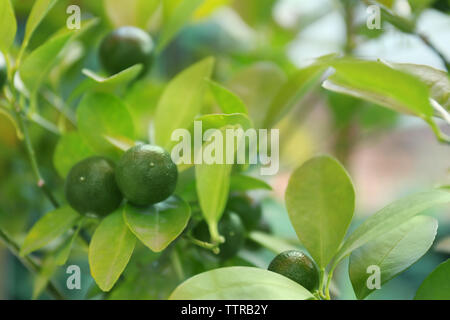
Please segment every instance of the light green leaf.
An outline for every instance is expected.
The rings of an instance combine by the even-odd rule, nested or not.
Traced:
[[[448,260],[439,265],[435,270],[431,272],[423,282],[416,293],[415,300],[450,300],[450,258]]]
[[[320,78],[328,67],[326,64],[319,63],[299,70],[291,77],[288,80],[281,88],[271,103],[266,114],[263,126],[269,128],[271,127],[292,109],[312,88],[319,84]]]
[[[188,204],[179,197],[172,197],[162,202],[147,208],[138,208],[128,204],[124,207],[124,218],[129,228],[142,243],[155,252],[159,252],[163,250],[180,235],[187,225],[190,217],[190,208]]]
[[[46,288],[50,279],[53,275],[56,270],[57,266],[55,263],[55,260],[51,252],[44,258],[39,272],[34,280],[33,286],[32,299],[34,300],[38,298],[43,292]]]
[[[226,126],[238,126],[244,130],[248,129],[253,128],[253,124],[247,115],[242,113],[238,113],[234,114],[209,114],[197,117],[195,121],[202,121],[202,128],[203,132],[204,132],[210,129],[218,129],[222,128]]]
[[[216,101],[224,113],[229,114],[235,113],[239,113],[248,114],[247,109],[245,105],[240,98],[228,89],[213,81],[209,81],[209,86],[212,93]]]
[[[56,251],[54,254],[55,260],[55,264],[59,266],[64,265],[67,261],[68,260],[74,243],[77,238],[82,226],[83,222],[83,220],[81,220],[73,233],[66,239]]]
[[[56,169],[59,175],[63,178],[65,178],[72,167],[78,162],[86,158],[95,154],[89,146],[85,143],[81,137],[78,132],[70,132],[60,137],[58,144],[56,145],[55,152],[53,158],[53,162]]]
[[[17,24],[13,7],[10,0],[4,0],[0,2],[0,51],[3,51],[5,55],[9,50],[14,41],[17,29]]]
[[[259,189],[266,190],[272,190],[272,187],[264,181],[254,177],[246,175],[240,174],[234,174],[231,176],[230,185],[230,190],[235,191],[243,192],[251,190],[255,190]]]
[[[38,89],[54,64],[58,56],[70,39],[73,34],[66,32],[61,35],[57,35],[46,42],[31,53],[23,62],[19,70],[20,76],[23,82],[32,95],[38,90]]]
[[[135,247],[136,238],[128,228],[123,218],[122,207],[116,211],[103,219],[93,235],[89,248],[89,265],[91,270],[91,274],[101,290],[107,292],[112,288],[124,270],[127,265]]]
[[[273,235],[257,231],[253,231],[248,236],[250,239],[276,254],[282,253],[282,252],[290,250],[298,250],[300,246],[295,246],[289,242]]]
[[[109,19],[115,27],[126,26],[136,26],[146,30],[150,19],[158,8],[162,0],[128,0],[126,6],[123,5],[123,2],[115,0],[103,0],[103,4],[107,15]]]
[[[267,62],[258,62],[244,69],[238,73],[227,83],[227,87],[229,88],[241,98],[247,107],[251,119],[258,128],[263,127],[266,115],[270,107],[271,103],[287,80],[285,73],[275,64]]]
[[[393,64],[394,67],[398,69],[409,73],[415,76],[425,83],[430,89],[431,97],[447,110],[450,111],[450,79],[447,72],[442,71],[425,65],[409,64]]]
[[[193,15],[196,10],[205,0],[183,0],[174,10],[170,16],[167,22],[163,27],[160,38],[159,38],[156,50],[159,54],[173,38],[178,32],[189,20]]]
[[[418,214],[435,206],[450,203],[450,193],[442,190],[431,190],[433,191],[424,192],[408,196],[393,203],[382,209],[363,222],[346,240],[336,255],[333,266],[335,266],[344,258],[353,251],[371,241],[380,237],[389,232]]]
[[[59,0],[36,0],[34,3],[26,24],[24,40],[23,41],[21,50],[24,50],[26,48],[33,33],[48,13]]]
[[[67,205],[62,207],[50,212],[43,216],[32,228],[27,235],[21,248],[20,255],[24,256],[43,247],[66,232],[67,231],[74,226],[81,216]]]
[[[226,267],[205,272],[188,279],[176,288],[169,298],[172,300],[300,300],[313,299],[312,294],[300,285],[293,281],[281,275],[267,270],[251,267]]]
[[[352,183],[346,171],[338,161],[328,156],[318,156],[306,162],[291,175],[285,196],[286,205],[290,220],[300,240],[314,259],[320,268],[325,268],[338,249],[345,235],[353,216],[355,203],[355,195]]]
[[[111,144],[107,139],[109,137],[120,141],[124,139],[134,140],[134,128],[132,119],[124,103],[115,96],[110,94],[97,92],[98,93],[89,93],[84,96],[77,110],[77,119],[79,131],[81,135],[89,146],[96,152],[116,158],[123,152]]]
[[[425,84],[415,77],[407,73],[391,68],[385,64],[380,62],[367,61],[352,59],[342,59],[331,63],[337,72],[322,84],[326,89],[340,93],[349,95],[376,103],[399,112],[416,115],[422,117],[431,117],[433,114],[433,110],[428,99],[429,95],[429,89]]]
[[[186,129],[191,126],[196,116],[201,112],[203,94],[206,84],[204,80],[210,78],[213,68],[214,62],[214,58],[207,58],[185,70],[174,78],[168,85],[164,91],[159,101],[155,117],[155,135],[156,143],[169,150],[171,146],[175,144],[171,139],[172,132],[177,129]]]
[[[134,65],[116,74],[109,77],[103,77],[88,69],[83,69],[82,72],[85,75],[90,79],[93,80],[93,83],[89,85],[90,89],[100,91],[109,92],[113,92],[119,88],[125,86],[137,77],[140,73],[142,69],[142,65]]]
[[[416,216],[398,227],[361,247],[353,252],[350,257],[349,272],[353,288],[358,299],[362,299],[372,293],[375,289],[369,289],[367,285],[367,281],[371,273],[366,272],[370,266],[377,266],[380,270],[381,286],[409,267],[428,251],[432,244],[436,235],[438,223],[434,218],[426,216]]]

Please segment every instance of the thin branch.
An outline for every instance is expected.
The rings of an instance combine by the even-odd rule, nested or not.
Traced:
[[[17,257],[26,268],[31,272],[37,274],[41,273],[41,268],[38,263],[32,258],[28,256],[19,256],[20,249],[17,243],[12,239],[0,228],[0,243],[3,243],[9,250],[13,255]],[[47,292],[55,299],[59,300],[63,300],[65,299],[63,295],[51,281],[49,281],[46,288]]]
[[[429,47],[436,55],[438,55],[444,64],[448,72],[449,70],[450,72],[450,63],[444,55],[429,39],[426,35],[420,33],[416,33],[417,36],[421,39],[423,43]]]

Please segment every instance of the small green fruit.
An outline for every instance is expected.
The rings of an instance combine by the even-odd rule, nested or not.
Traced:
[[[154,48],[154,44],[150,35],[143,30],[132,26],[125,26],[117,29],[108,34],[103,40],[100,47],[100,61],[108,73],[115,74],[124,70],[136,64],[143,64],[143,69],[142,74],[146,72],[151,64]]]
[[[4,56],[2,52],[0,52],[0,91],[6,83],[7,79],[7,74],[6,61]]]
[[[72,167],[66,179],[65,188],[65,192],[66,198],[70,205],[81,214],[90,214],[98,216],[104,216],[112,212],[119,207],[123,198],[121,193],[116,183],[114,173],[114,164],[108,159],[101,157],[91,157],[81,161]]]
[[[298,283],[311,292],[319,288],[319,273],[317,267],[313,261],[301,251],[297,250],[289,250],[279,254],[273,259],[268,268],[268,270],[278,273]]]
[[[152,145],[138,145],[128,150],[121,158],[117,164],[116,173],[116,180],[119,188],[127,199],[132,203],[139,206],[143,206],[158,203],[168,198],[175,191],[178,175],[178,170],[169,153],[160,147]]]
[[[224,261],[234,257],[243,246],[245,239],[245,229],[238,215],[232,212],[226,212],[220,221],[218,227],[220,235],[225,238],[225,242],[219,245],[220,252],[219,252],[218,256],[220,260]],[[207,224],[204,220],[194,228],[193,233],[194,237],[202,241],[206,242],[210,241],[210,237]]]

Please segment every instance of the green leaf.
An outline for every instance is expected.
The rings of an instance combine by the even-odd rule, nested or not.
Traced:
[[[292,109],[300,100],[303,97],[314,87],[319,84],[320,78],[328,67],[326,64],[319,63],[299,70],[291,77],[288,80],[281,88],[271,103],[266,114],[263,126],[269,128],[271,127]]]
[[[75,230],[61,245],[56,251],[54,254],[55,260],[55,264],[60,266],[65,264],[69,258],[72,248],[74,243],[77,238],[83,224],[83,220],[81,220],[78,224],[77,228]]]
[[[54,64],[58,56],[70,39],[73,34],[66,32],[61,35],[57,35],[46,42],[31,53],[22,63],[19,70],[20,76],[23,82],[32,95],[38,90],[38,89]]]
[[[235,191],[243,192],[251,190],[255,190],[259,189],[266,190],[272,190],[272,187],[264,181],[254,177],[246,175],[240,174],[234,174],[231,176],[230,185],[230,190]]]
[[[300,240],[314,259],[320,268],[325,268],[338,249],[345,235],[353,216],[355,203],[355,195],[352,183],[346,171],[338,161],[328,156],[318,156],[306,162],[291,175],[285,196],[287,210],[292,224]]]
[[[213,69],[214,62],[214,58],[207,58],[185,70],[174,78],[168,85],[164,91],[159,101],[155,117],[155,135],[156,143],[167,149],[176,144],[171,139],[172,132],[177,129],[186,129],[190,127],[195,118],[200,112],[202,105],[202,101],[204,90],[206,83],[204,80],[210,77]]]
[[[56,146],[55,151],[53,158],[54,165],[58,173],[62,178],[66,177],[72,167],[78,162],[86,158],[95,154],[89,146],[85,143],[81,137],[78,132],[69,132],[62,136],[59,140]]]
[[[197,117],[195,121],[202,121],[202,128],[203,132],[204,132],[210,129],[218,129],[222,128],[226,126],[238,126],[244,130],[248,129],[253,128],[253,124],[247,115],[242,113],[238,113],[234,114],[209,114]]]
[[[85,75],[90,79],[93,80],[93,83],[89,85],[90,89],[95,90],[107,92],[113,92],[119,88],[125,86],[137,77],[140,73],[142,69],[142,65],[134,65],[116,74],[109,77],[103,77],[88,69],[83,69],[82,72]]]
[[[209,86],[212,93],[216,101],[224,113],[229,114],[235,113],[239,113],[248,114],[247,109],[245,105],[240,98],[228,89],[213,81],[209,81]]]
[[[382,209],[363,222],[346,240],[336,255],[333,266],[336,266],[339,262],[353,251],[373,240],[384,235],[423,211],[438,205],[450,203],[450,193],[442,190],[431,190],[433,191],[424,192],[408,196],[393,203]]]
[[[345,94],[373,102],[401,113],[405,113],[428,118],[433,115],[433,109],[428,99],[429,95],[429,89],[425,84],[415,77],[407,73],[391,68],[384,63],[351,59],[342,59],[331,63],[337,72],[322,84],[326,89]]]
[[[416,293],[415,300],[450,300],[450,258],[448,260],[439,265],[435,270],[431,272],[423,282]]]
[[[173,38],[178,32],[189,20],[193,15],[196,10],[205,0],[183,0],[174,10],[170,16],[167,22],[163,27],[160,38],[159,38],[156,50],[159,54]]]
[[[275,64],[267,62],[258,62],[244,69],[238,73],[228,82],[227,86],[241,98],[247,107],[250,116],[256,127],[263,127],[265,118],[271,103],[287,80],[285,73]]]
[[[407,64],[393,64],[394,67],[398,69],[409,73],[415,76],[425,83],[430,89],[431,97],[447,110],[450,111],[450,79],[447,72],[442,71],[425,65]]]
[[[128,0],[126,6],[123,5],[123,2],[115,0],[103,0],[103,4],[107,15],[109,19],[115,27],[124,26],[136,26],[146,30],[150,19],[158,8],[162,0]]]
[[[97,92],[98,93],[89,93],[84,96],[77,110],[77,119],[79,131],[81,135],[89,146],[96,152],[116,158],[123,152],[114,146],[108,141],[108,137],[115,139],[119,141],[124,139],[134,140],[134,128],[132,119],[125,104],[115,96],[110,94]]]
[[[124,270],[127,265],[135,247],[136,238],[128,228],[123,218],[122,207],[116,211],[103,219],[93,235],[89,248],[89,265],[91,270],[91,274],[101,290],[107,292],[112,288]]]
[[[195,276],[187,280],[177,287],[168,299],[175,300],[274,300],[300,300],[313,299],[311,293],[295,282],[279,274],[270,271],[252,267],[228,267],[208,271]]]
[[[20,255],[23,256],[28,254],[43,247],[66,232],[73,227],[80,217],[80,215],[68,206],[64,206],[46,214],[34,225],[27,235],[21,248]]]
[[[180,235],[187,225],[190,217],[190,208],[188,204],[179,197],[172,197],[167,200],[147,208],[138,208],[128,204],[124,207],[124,218],[129,228],[142,243],[155,252],[159,252],[163,250]]]
[[[55,260],[51,252],[44,258],[39,272],[34,280],[33,286],[32,299],[34,300],[38,298],[43,292],[46,288],[50,279],[53,275],[56,270],[57,266],[55,263]]]
[[[372,293],[375,289],[369,289],[367,285],[367,280],[370,275],[367,271],[369,266],[377,266],[380,270],[381,286],[409,267],[427,252],[431,246],[436,235],[438,223],[434,218],[426,216],[416,216],[398,227],[361,247],[353,252],[350,257],[349,272],[353,288],[358,299],[362,299]]]
[[[33,33],[48,13],[59,0],[36,0],[33,6],[29,16],[27,20],[24,39],[22,45],[22,51],[26,48]]]
[[[9,50],[14,41],[17,29],[17,24],[13,7],[10,0],[4,0],[0,2],[0,51],[2,51],[6,54]]]

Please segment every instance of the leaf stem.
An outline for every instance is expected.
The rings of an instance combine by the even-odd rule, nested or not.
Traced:
[[[450,71],[450,63],[444,55],[429,39],[426,35],[420,33],[416,33],[417,36],[421,39],[423,43],[429,47],[436,55],[438,55],[444,64],[447,71]]]
[[[0,243],[3,243],[9,250],[13,255],[17,257],[26,268],[31,272],[37,274],[41,273],[41,268],[35,260],[28,256],[19,256],[20,249],[17,243],[12,239],[0,228]],[[65,299],[63,295],[50,280],[46,288],[47,292],[56,300],[63,300]]]

